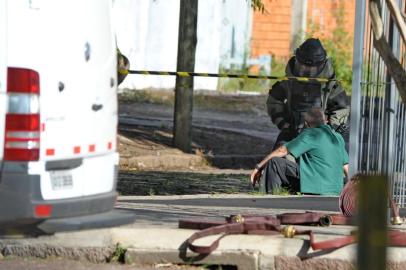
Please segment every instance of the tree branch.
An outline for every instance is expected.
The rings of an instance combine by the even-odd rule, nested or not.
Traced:
[[[377,0],[370,0],[370,8],[369,8],[371,19],[371,23],[374,34],[374,46],[377,50],[379,54],[382,58],[386,66],[389,73],[394,80],[398,90],[403,103],[406,104],[406,73],[403,67],[393,53],[391,48],[386,39],[383,33],[383,25],[382,20],[380,16]]]
[[[397,4],[396,4],[394,0],[386,0],[386,2],[390,11],[390,13],[394,20],[400,32],[404,42],[406,43],[406,24],[402,15]]]

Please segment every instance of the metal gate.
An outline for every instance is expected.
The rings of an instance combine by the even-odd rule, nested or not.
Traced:
[[[394,82],[388,73],[383,61],[373,46],[373,35],[369,13],[368,0],[358,0],[356,6],[356,17],[354,39],[353,72],[351,111],[350,149],[350,168],[351,174],[358,172],[370,174],[387,174],[390,180],[389,186],[391,187],[395,201],[402,207],[406,207],[406,113],[405,106],[401,101]],[[381,0],[381,15],[384,25],[385,36],[392,48],[394,54],[405,67],[405,46],[401,42],[398,30],[391,18],[389,10],[384,0]],[[396,0],[401,10],[405,11],[405,0]]]

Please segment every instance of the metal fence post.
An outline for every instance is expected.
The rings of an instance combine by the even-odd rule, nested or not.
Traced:
[[[363,63],[364,45],[364,39],[366,11],[366,0],[357,0],[356,3],[355,30],[354,28],[354,40],[353,63],[352,68],[353,72],[352,83],[351,104],[350,123],[350,137],[349,154],[350,176],[354,175],[358,170],[359,148],[359,135],[361,116],[361,84]]]

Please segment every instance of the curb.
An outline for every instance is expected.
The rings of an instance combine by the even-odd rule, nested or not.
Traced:
[[[203,157],[191,154],[184,154],[180,155],[172,154],[166,154],[158,156],[152,155],[147,155],[136,157],[124,158],[120,158],[120,166],[126,168],[140,169],[141,170],[158,168],[161,169],[171,169],[189,167],[199,167],[204,166],[208,163]]]
[[[109,262],[113,257],[118,246],[126,250],[124,256],[125,263],[151,265],[159,263],[187,264],[198,265],[233,265],[245,270],[270,269],[280,270],[299,269],[303,270],[312,269],[355,269],[356,245],[350,245],[333,251],[325,252],[312,251],[309,247],[309,242],[305,237],[285,238],[279,235],[274,236],[254,235],[229,235],[221,240],[217,250],[206,256],[198,255],[186,249],[184,242],[195,230],[154,228],[140,228],[120,227],[109,229],[84,231],[69,233],[59,233],[52,236],[45,236],[37,238],[27,239],[0,240],[1,253],[6,256],[35,257],[41,258],[60,257],[97,263]],[[406,248],[392,248],[388,249],[388,270],[406,269]],[[339,237],[343,234],[319,228],[316,237],[317,241]],[[196,244],[206,245],[212,242],[216,236],[197,240]],[[298,255],[302,256],[307,255],[305,259],[299,259]]]
[[[125,263],[147,265],[161,263],[181,264],[192,265],[222,265],[220,266],[230,265],[237,266],[238,269],[251,270],[257,270],[259,262],[259,253],[254,251],[228,252],[215,252],[207,256],[187,256],[182,251],[176,250],[155,250],[157,251],[128,248],[125,257]]]
[[[135,263],[150,264],[156,262],[164,263],[187,264],[194,264],[233,265],[241,269],[255,270],[260,269],[299,269],[298,267],[306,269],[354,269],[355,245],[348,246],[330,253],[322,254],[310,251],[307,259],[302,261],[296,256],[299,254],[303,256],[309,248],[309,243],[306,238],[299,237],[292,239],[285,238],[278,235],[274,236],[252,235],[230,235],[222,239],[217,250],[207,256],[198,255],[190,251],[185,249],[184,241],[195,231],[182,229],[168,229],[152,228],[147,230],[135,228],[128,229],[124,228],[113,232],[113,239],[128,248],[125,257],[125,261],[129,263]],[[197,240],[197,244],[206,245],[212,242],[216,236]],[[316,236],[319,240],[337,237],[336,235],[320,235]],[[315,257],[316,254],[321,256]]]
[[[31,245],[20,245],[6,245],[2,247],[2,252],[3,256],[31,257],[39,258],[44,259],[51,257],[61,257],[63,258],[81,261],[85,261],[93,263],[104,263],[109,262],[114,255],[115,248],[114,246],[106,247],[82,247],[78,248],[74,247],[69,247],[58,245],[37,244]]]

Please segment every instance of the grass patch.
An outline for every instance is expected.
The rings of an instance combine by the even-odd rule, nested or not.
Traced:
[[[291,195],[290,191],[288,189],[281,187],[276,189],[275,188],[272,192],[272,195],[276,195],[285,196]]]
[[[125,88],[122,92],[118,94],[118,98],[119,102],[124,103],[146,103],[155,104],[174,105],[174,95],[173,91],[163,90],[150,89],[142,90],[134,90]]]
[[[266,192],[258,190],[254,190],[247,193],[250,195],[258,196],[262,196],[266,195]]]
[[[156,193],[154,189],[152,188],[151,187],[148,191],[148,195],[151,196],[157,195],[156,194]]]
[[[262,96],[241,96],[233,95],[235,96],[225,95],[215,91],[210,92],[204,91],[205,92],[196,91],[193,96],[194,107],[198,108],[225,111],[254,112],[261,111],[265,111],[265,103],[266,99]],[[118,94],[118,99],[120,103],[128,104],[131,103],[140,103],[157,104],[170,106],[174,106],[174,91],[153,89],[137,90],[125,89],[124,91]]]

